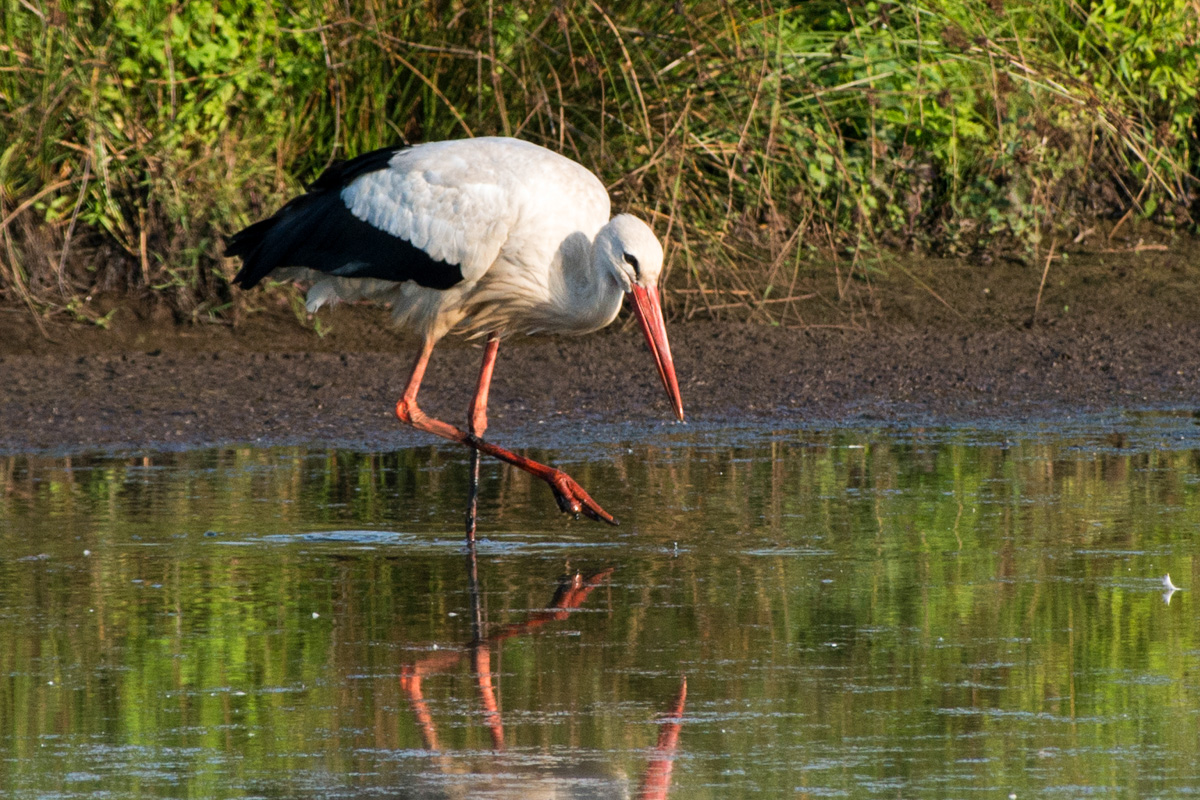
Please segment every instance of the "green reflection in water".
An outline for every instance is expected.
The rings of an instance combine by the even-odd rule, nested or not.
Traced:
[[[485,646],[475,649],[468,575],[460,533],[468,460],[453,449],[413,449],[385,455],[297,449],[223,449],[137,457],[2,458],[0,466],[0,792],[11,797],[187,796],[536,796],[549,790],[589,797],[635,794],[684,674],[689,692],[672,778],[672,797],[961,795],[978,792],[1080,796],[1107,790],[1138,795],[1183,793],[1200,785],[1200,653],[1191,591],[1161,597],[1161,575],[1194,586],[1200,449],[1188,419],[1165,416],[1069,431],[723,431],[698,428],[620,445],[592,444],[575,464],[553,449],[529,452],[563,465],[624,523],[618,530],[561,518],[544,486],[499,465],[485,466],[478,568]],[[575,612],[545,615],[561,576],[609,569]],[[500,713],[491,716],[481,672],[489,676]]]

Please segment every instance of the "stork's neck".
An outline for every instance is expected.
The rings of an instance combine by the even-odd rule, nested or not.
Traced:
[[[563,328],[582,333],[593,331],[606,326],[614,320],[620,308],[624,294],[610,268],[605,262],[605,255],[580,233],[578,240],[566,243],[562,249],[562,314],[570,320]]]

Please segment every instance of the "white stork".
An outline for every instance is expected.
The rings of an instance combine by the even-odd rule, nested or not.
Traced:
[[[663,264],[663,249],[647,224],[627,213],[610,218],[610,199],[602,183],[582,165],[539,146],[511,138],[475,138],[377,150],[329,167],[307,190],[273,215],[231,236],[225,252],[244,261],[233,282],[248,290],[267,277],[308,281],[307,308],[312,313],[329,301],[367,299],[391,304],[397,322],[423,337],[423,344],[395,413],[401,422],[476,449],[518,467],[548,482],[562,511],[616,523],[569,475],[484,441],[488,392],[500,339],[513,332],[587,333],[612,323],[625,295],[629,295],[677,418],[685,417],[656,287]],[[427,415],[417,406],[418,391],[434,344],[451,330],[487,336],[482,368],[465,431]]]

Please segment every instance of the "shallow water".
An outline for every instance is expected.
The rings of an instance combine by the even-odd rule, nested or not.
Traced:
[[[1157,413],[975,428],[604,427],[574,430],[561,421],[517,435],[530,454],[563,466],[623,523],[616,529],[561,517],[544,486],[500,465],[484,462],[479,546],[473,566],[460,538],[469,460],[453,447],[421,447],[385,454],[294,448],[230,448],[132,456],[8,457],[0,460],[0,790],[5,797],[618,797],[670,793],[672,797],[827,796],[1158,796],[1200,793],[1200,647],[1193,594],[1200,513],[1200,432],[1190,414]],[[1185,589],[1166,597],[1162,575]]]

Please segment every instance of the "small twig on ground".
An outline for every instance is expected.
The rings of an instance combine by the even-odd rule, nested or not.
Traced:
[[[1165,244],[1151,243],[1145,243],[1140,240],[1137,244],[1132,247],[1126,248],[1109,248],[1103,249],[1099,252],[1106,253],[1135,253],[1147,251],[1169,251],[1169,246]]]
[[[935,299],[960,318],[965,320],[966,316],[952,306],[944,299],[931,287],[902,265],[896,265],[903,273],[931,295]]]
[[[767,304],[804,301],[817,297],[816,293],[809,293],[807,294],[768,299],[757,301],[757,307],[753,310],[758,310],[758,308]],[[746,308],[749,303],[743,302],[730,302],[728,303],[719,304],[709,306],[709,310],[713,310],[731,308]],[[739,292],[730,292],[734,294],[739,294]]]
[[[1040,307],[1040,303],[1047,278],[1049,269],[1054,256],[1057,245],[1057,236],[1052,241],[1051,247],[1047,256],[1041,280],[1035,302],[1035,306],[1028,322],[1027,327],[1031,327],[1036,321],[1036,317]]]

